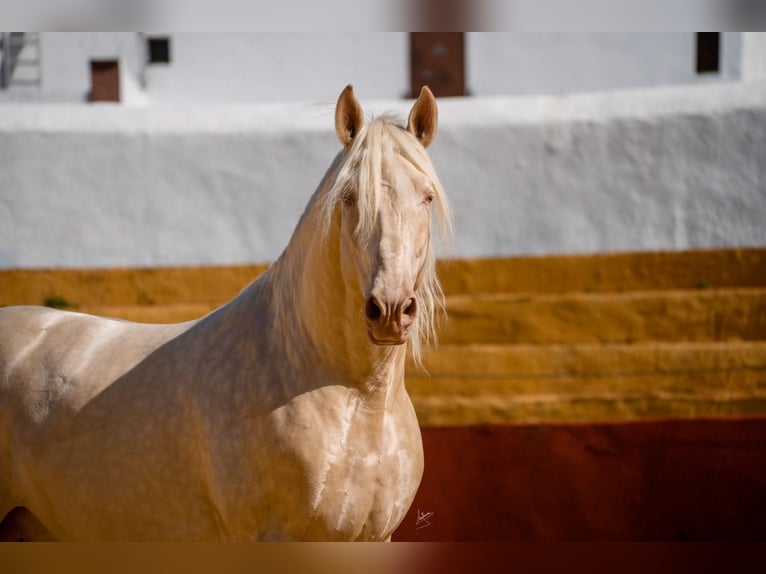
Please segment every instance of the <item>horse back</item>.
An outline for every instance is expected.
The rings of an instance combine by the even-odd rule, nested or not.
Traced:
[[[171,326],[144,325],[42,307],[10,307],[0,309],[0,412],[19,407],[18,402],[41,405],[55,398],[56,388],[76,384],[80,390],[80,399],[87,401],[88,396],[98,393],[121,373],[131,368],[153,350],[178,332]]]

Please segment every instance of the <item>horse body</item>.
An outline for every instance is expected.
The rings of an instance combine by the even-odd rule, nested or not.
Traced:
[[[399,524],[412,502],[423,471],[422,441],[414,410],[404,387],[404,368],[413,325],[430,318],[415,314],[415,300],[428,309],[432,286],[429,225],[400,224],[389,226],[378,216],[387,209],[422,220],[420,201],[400,209],[401,192],[389,187],[374,199],[376,224],[363,242],[358,239],[365,190],[357,188],[357,206],[337,187],[361,143],[353,137],[336,159],[313,196],[282,257],[235,299],[199,320],[175,325],[144,325],[40,308],[25,307],[0,310],[0,517],[9,513],[0,527],[0,536],[40,537],[40,532],[64,540],[385,540]],[[420,198],[423,173],[396,184]],[[396,180],[398,171],[384,161],[384,183]],[[358,115],[346,118],[359,136]],[[390,129],[403,130],[387,124],[374,127],[382,134]],[[407,257],[419,264],[414,271],[405,264]],[[22,524],[36,519],[37,529]]]

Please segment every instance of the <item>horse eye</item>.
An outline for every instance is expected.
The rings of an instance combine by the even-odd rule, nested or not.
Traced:
[[[351,206],[355,205],[356,201],[356,197],[354,193],[349,192],[342,195],[342,201],[345,206]]]
[[[430,204],[434,200],[435,196],[433,193],[429,193],[424,200],[426,204]]]

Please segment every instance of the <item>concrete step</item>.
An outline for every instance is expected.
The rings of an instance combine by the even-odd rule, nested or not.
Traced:
[[[489,259],[463,259],[439,261],[439,272],[446,293],[450,295],[471,294],[536,293],[556,293],[579,292],[594,293],[709,288],[766,287],[766,248],[747,248],[743,249],[719,249],[687,251],[568,255],[556,256],[529,256]]]
[[[757,394],[747,393],[724,393],[716,395],[659,395],[650,393],[634,394],[582,394],[578,396],[548,396],[518,397],[511,395],[480,395],[471,397],[456,395],[413,396],[412,401],[421,427],[439,427],[511,425],[559,424],[642,421],[651,420],[721,418],[766,417],[766,393],[760,390]]]
[[[444,260],[438,262],[439,273],[447,295],[522,293],[599,293],[680,289],[766,287],[766,248],[752,248],[670,252],[653,252],[587,255]],[[17,305],[40,305],[53,297],[76,307],[96,305],[159,305],[186,302],[221,304],[233,297],[246,285],[268,268],[267,264],[253,265],[163,268],[57,269],[12,269],[0,271],[0,306]]]
[[[766,342],[685,343],[606,345],[446,345],[428,355],[425,361],[426,372],[409,368],[406,385],[423,425],[492,424],[626,420],[656,417],[742,416],[766,414]]]
[[[247,265],[243,266],[211,267],[78,269],[15,269],[0,271],[0,306],[21,305],[43,305],[48,300],[54,299],[78,310],[103,306],[121,307],[204,303],[216,307],[234,297],[250,282],[267,269],[268,265]]]
[[[679,290],[620,293],[529,295],[511,295],[450,296],[447,302],[448,320],[440,332],[440,340],[446,344],[501,343],[557,344],[586,342],[623,343],[650,341],[725,341],[766,339],[766,288],[746,289]]]
[[[416,394],[433,392],[471,395],[487,392],[517,392],[532,393],[567,390],[572,381],[578,381],[577,390],[600,387],[605,380],[611,385],[625,381],[621,388],[643,388],[645,379],[667,377],[675,380],[674,389],[702,390],[707,382],[713,381],[713,390],[721,390],[722,375],[732,374],[740,381],[747,380],[754,385],[762,381],[766,391],[766,341],[726,343],[713,342],[697,343],[676,343],[545,345],[444,345],[425,355],[423,369],[410,368],[408,378],[413,384],[411,391]],[[652,388],[661,388],[652,383]]]

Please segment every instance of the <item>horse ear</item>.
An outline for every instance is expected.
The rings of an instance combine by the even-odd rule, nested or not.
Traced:
[[[427,86],[423,86],[420,93],[409,114],[407,128],[421,143],[424,147],[428,147],[433,140],[436,130],[438,114],[436,102],[432,93]]]
[[[362,127],[364,123],[363,111],[353,92],[353,87],[350,83],[342,92],[339,97],[336,108],[335,117],[335,124],[337,135],[344,147],[346,147],[351,143]]]

